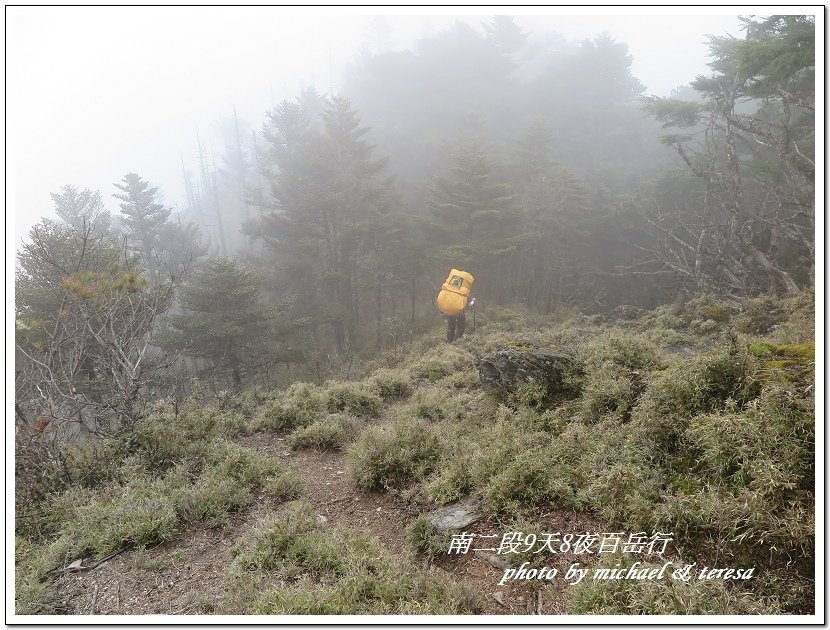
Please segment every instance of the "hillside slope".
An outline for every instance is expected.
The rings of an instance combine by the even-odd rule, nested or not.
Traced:
[[[399,353],[377,357],[361,381],[295,384],[283,391],[249,391],[208,401],[197,393],[182,405],[162,401],[123,438],[65,448],[62,465],[51,468],[17,461],[16,604],[18,613],[425,614],[710,614],[808,613],[813,611],[814,512],[814,360],[812,295],[780,303],[764,297],[741,305],[704,298],[647,312],[619,308],[612,316],[577,317],[561,321],[517,311],[492,309],[479,313],[479,328],[451,346],[438,329]],[[568,354],[577,364],[565,395],[550,398],[533,382],[507,394],[482,390],[474,359],[501,348],[542,348]],[[584,579],[573,585],[563,578],[569,567],[629,569],[636,561],[639,567],[683,566],[753,569],[748,579]],[[437,532],[425,516],[445,505],[466,498],[476,499],[480,518],[462,529],[474,541],[469,550],[449,552],[453,534]],[[610,549],[610,533],[629,543],[635,535],[668,539],[666,548]],[[556,567],[557,578],[507,580],[505,570]]]

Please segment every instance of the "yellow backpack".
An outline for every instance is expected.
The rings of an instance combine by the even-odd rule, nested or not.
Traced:
[[[452,269],[446,281],[443,285],[437,297],[436,302],[437,307],[447,316],[455,316],[460,314],[467,306],[467,300],[470,293],[474,278],[471,274],[460,270]]]

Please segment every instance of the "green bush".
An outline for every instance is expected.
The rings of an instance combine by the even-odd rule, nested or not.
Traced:
[[[415,570],[410,559],[394,556],[373,537],[346,529],[320,529],[308,504],[288,505],[283,517],[266,517],[234,548],[235,560],[229,571],[229,612],[248,614],[458,614],[479,612],[476,597],[436,570]],[[277,588],[272,587],[274,574],[290,582]]]
[[[470,352],[461,348],[456,344],[443,344],[428,350],[409,364],[409,372],[413,381],[422,381],[426,380],[434,382],[439,380],[458,371],[474,369],[473,361]]]
[[[556,473],[556,464],[545,457],[549,454],[538,448],[533,451],[516,453],[515,457],[503,468],[490,478],[484,490],[484,496],[491,509],[497,513],[519,514],[525,507],[534,506],[553,498],[553,484]]]
[[[776,324],[772,333],[768,336],[769,340],[779,344],[796,344],[813,343],[816,322],[815,307],[815,293],[811,290],[782,301],[782,307],[787,313],[786,319]]]
[[[614,580],[585,578],[577,584],[567,588],[565,593],[569,614],[611,615],[768,615],[781,614],[781,608],[775,600],[760,600],[746,590],[747,586],[743,583],[732,585],[720,580],[692,580],[688,582],[664,577],[660,580]],[[647,563],[637,566],[646,569],[659,569],[663,565]],[[621,568],[627,569],[634,560],[625,560]],[[609,564],[608,558],[602,566],[616,568],[617,564]],[[600,565],[591,565],[591,571]]]
[[[152,546],[174,539],[178,522],[176,504],[171,495],[170,486],[176,487],[188,483],[183,470],[175,469],[162,479],[152,479],[145,477],[134,478],[127,486],[114,486],[95,496],[89,501],[77,506],[74,517],[69,525],[74,527],[81,535],[77,537],[78,555],[91,552],[99,558],[124,546]]]
[[[732,401],[740,407],[759,395],[761,384],[755,376],[755,366],[746,354],[723,350],[698,355],[687,361],[677,363],[655,377],[644,398],[648,407],[654,406],[657,413],[677,414],[689,417],[698,413],[724,409],[727,401]]]
[[[530,410],[512,410],[503,405],[495,407],[495,416],[480,425],[474,425],[469,419],[455,423],[442,422],[432,427],[440,443],[441,457],[439,464],[422,485],[424,498],[439,504],[444,504],[476,492],[489,493],[493,499],[490,506],[495,512],[515,505],[527,506],[529,489],[521,488],[521,480],[511,485],[508,480],[514,475],[522,475],[516,459],[538,455],[551,439],[549,434],[528,430],[525,417],[531,414],[539,416]],[[491,488],[489,484],[502,484],[497,488]]]
[[[200,522],[212,527],[226,523],[229,513],[251,502],[251,493],[250,488],[241,485],[235,480],[224,475],[217,470],[214,470],[203,476],[194,484],[183,489],[177,497],[177,511],[183,521],[189,523]]]
[[[607,361],[601,365],[590,368],[586,376],[581,399],[580,398],[582,417],[590,423],[596,423],[604,417],[611,417],[619,421],[629,420],[631,410],[636,402],[643,388],[641,375],[625,367]]]
[[[353,439],[357,425],[356,419],[344,414],[332,414],[307,426],[297,429],[287,437],[287,444],[293,449],[314,448],[321,450],[331,450],[341,448]]]
[[[743,305],[740,313],[734,319],[736,329],[744,333],[757,335],[768,333],[787,318],[786,308],[779,300],[770,296],[763,296],[746,301]]]
[[[55,595],[53,585],[45,578],[50,571],[65,566],[74,559],[72,552],[73,546],[72,533],[58,537],[50,543],[38,545],[20,536],[15,536],[15,611],[17,615],[54,614]]]
[[[326,398],[326,409],[330,414],[344,412],[357,417],[377,417],[384,401],[367,386],[361,383],[347,382],[327,382],[323,387]]]
[[[292,499],[297,493],[291,486],[297,483],[293,476],[284,472],[277,460],[265,458],[250,450],[222,440],[212,443],[208,450],[203,474],[192,484],[171,491],[179,516],[186,522],[201,522],[214,526],[226,523],[229,514],[251,503],[253,489],[262,487],[281,490],[275,494]]]
[[[298,477],[284,472],[277,461],[263,457],[255,452],[219,438],[209,441],[201,441],[190,449],[190,454],[169,466],[163,475],[147,467],[138,454],[123,460],[114,480],[101,483],[92,488],[75,485],[62,493],[51,495],[42,508],[49,516],[45,528],[52,540],[25,541],[21,536],[18,551],[28,557],[16,556],[20,568],[18,610],[49,610],[52,589],[40,585],[49,570],[61,567],[69,561],[88,555],[99,557],[123,547],[149,547],[173,540],[185,523],[200,523],[213,526],[226,522],[229,513],[250,504],[256,488],[267,488],[280,500],[297,497],[301,487]]]
[[[408,483],[421,480],[434,470],[440,455],[438,440],[428,424],[422,421],[409,420],[401,422],[389,428],[370,427],[362,432],[357,439],[348,449],[347,454],[352,476],[358,487],[365,490],[380,489],[399,489]]]
[[[241,568],[269,571],[281,570],[285,578],[294,578],[299,573],[307,571],[319,576],[323,574],[339,575],[343,573],[344,557],[332,543],[336,542],[316,530],[317,526],[312,508],[306,502],[298,501],[286,505],[284,514],[279,517],[272,517],[260,522],[242,542],[236,544],[232,550],[236,565]]]
[[[781,385],[771,384],[764,389],[762,396],[741,413],[702,414],[694,418],[685,434],[685,440],[696,454],[696,475],[707,482],[684,491],[678,487],[664,510],[666,520],[675,524],[686,517],[679,513],[689,511],[683,500],[694,501],[716,511],[730,526],[721,534],[733,542],[749,545],[767,544],[793,557],[809,557],[813,552],[813,535],[811,510],[815,476],[814,463],[815,438],[812,405],[793,398]],[[716,519],[694,519],[692,524],[702,531],[716,534]]]
[[[309,425],[327,413],[328,401],[327,394],[323,388],[309,383],[300,382],[292,384],[286,391],[274,393],[260,408],[254,420],[255,426],[262,428],[285,431]]]
[[[413,388],[410,378],[405,371],[382,368],[375,371],[368,381],[370,385],[383,401],[388,401],[407,398],[412,392]]]
[[[408,413],[416,417],[425,419],[434,422],[447,419],[460,420],[466,416],[466,407],[470,401],[470,396],[467,392],[447,390],[439,387],[420,389],[404,409],[404,414]]]
[[[662,363],[659,350],[649,341],[641,335],[622,334],[617,332],[612,332],[595,338],[585,349],[582,358],[587,366],[600,366],[609,362],[617,366],[624,367],[632,371],[648,371],[659,367]]]
[[[123,441],[112,439],[88,439],[82,442],[70,445],[64,451],[66,470],[72,483],[81,486],[91,488],[106,482],[121,478],[121,465],[127,454]]]
[[[406,538],[408,546],[416,552],[421,553],[432,559],[437,558],[446,553],[449,547],[449,543],[452,536],[450,532],[441,532],[437,531],[427,518],[419,515],[407,530]]]
[[[126,438],[126,445],[129,452],[138,454],[149,469],[163,472],[175,463],[192,456],[202,456],[206,445],[215,438],[230,438],[245,431],[245,420],[241,414],[233,410],[221,409],[215,402],[203,406],[191,397],[177,409],[171,402],[159,401],[149,414],[135,423]]]
[[[270,397],[270,392],[255,387],[244,390],[233,396],[230,401],[231,408],[239,413],[244,417],[249,419],[254,417],[262,404],[266,403]]]

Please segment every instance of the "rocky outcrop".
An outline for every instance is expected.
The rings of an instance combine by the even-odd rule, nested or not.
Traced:
[[[526,383],[541,385],[545,389],[547,399],[551,400],[559,396],[573,393],[575,378],[579,371],[579,367],[571,356],[540,349],[533,350],[506,348],[480,356],[476,360],[481,384],[486,388],[493,388],[508,394],[514,393],[519,386]]]
[[[426,516],[436,531],[443,532],[461,529],[479,520],[482,516],[480,509],[482,503],[478,500],[470,497],[439,509]]]

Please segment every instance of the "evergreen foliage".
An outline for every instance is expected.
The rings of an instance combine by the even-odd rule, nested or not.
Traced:
[[[282,317],[289,307],[286,302],[277,306],[269,306],[262,303],[262,275],[241,266],[235,261],[220,257],[207,261],[180,290],[179,299],[183,311],[169,317],[170,330],[161,340],[164,345],[181,351],[188,356],[210,359],[219,367],[230,371],[236,387],[242,383],[241,369],[247,355],[268,336],[269,327],[272,333],[279,331],[278,324],[286,325]]]
[[[454,267],[479,271],[495,271],[496,265],[513,253],[521,240],[517,230],[519,226],[519,208],[509,183],[499,175],[499,171],[478,140],[474,138],[461,143],[453,155],[453,162],[447,172],[436,176],[428,202],[431,215],[430,242],[435,249],[433,255],[436,266],[450,268]]]

